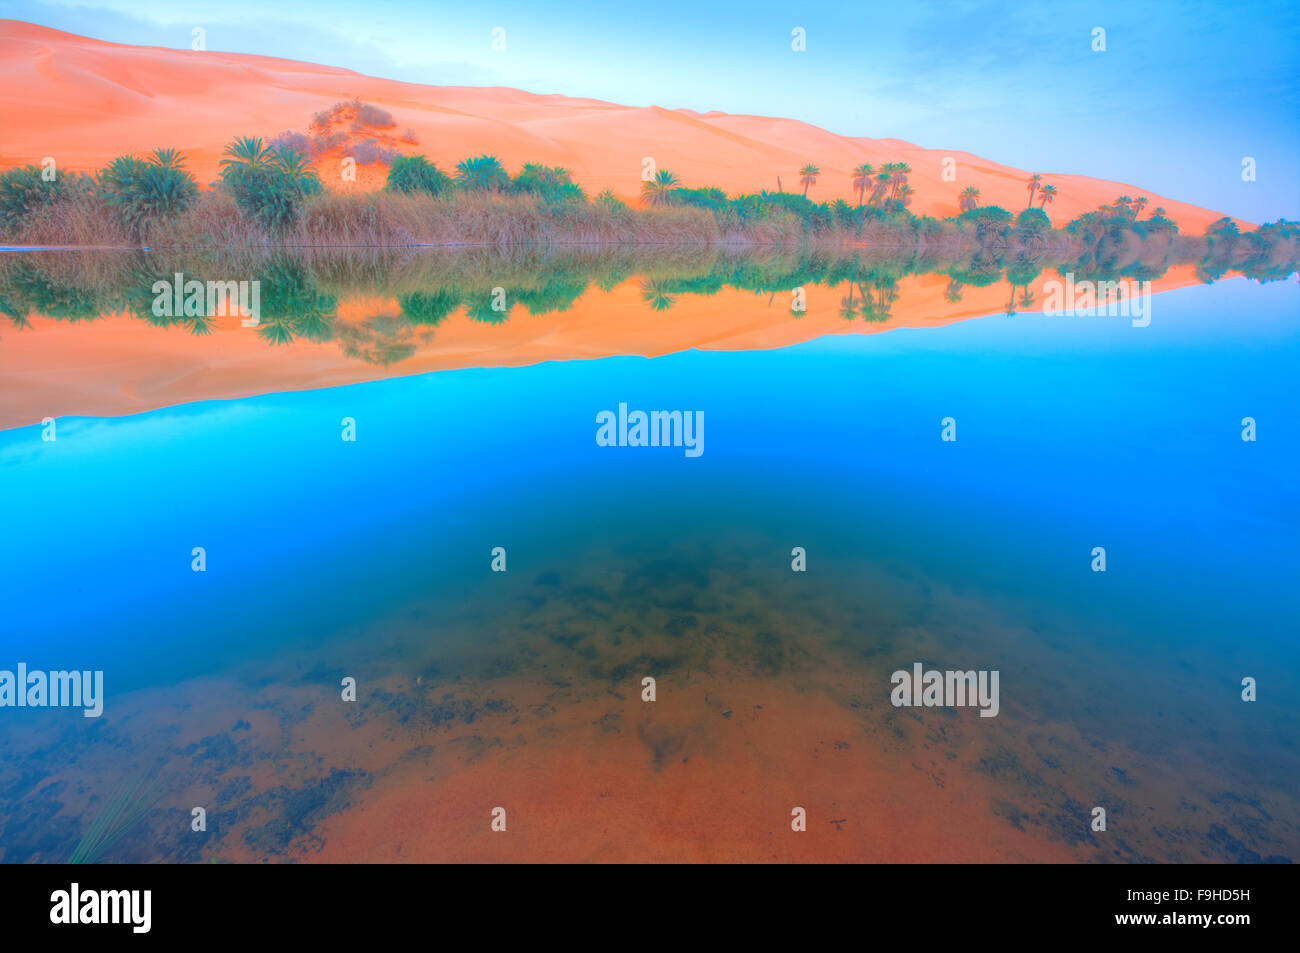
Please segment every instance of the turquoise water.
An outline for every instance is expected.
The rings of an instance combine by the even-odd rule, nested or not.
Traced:
[[[1292,652],[1300,589],[1287,585],[1300,567],[1295,366],[1300,353],[1294,284],[1255,285],[1240,279],[1160,295],[1152,327],[1140,329],[1117,317],[989,317],[947,327],[825,339],[781,350],[558,362],[517,369],[455,371],[321,390],[188,405],[117,419],[62,419],[56,443],[41,443],[39,425],[0,433],[7,545],[0,565],[7,615],[4,647],[51,663],[67,651],[94,663],[125,651],[185,652],[184,641],[235,642],[330,626],[482,573],[492,546],[505,545],[519,571],[584,539],[617,533],[714,535],[736,526],[760,527],[814,548],[816,561],[851,552],[911,566],[973,588],[1051,597],[1075,612],[1108,614],[1121,624],[1158,623],[1144,634],[1155,640],[1249,643],[1279,662]],[[706,452],[694,460],[669,448],[598,448],[595,414],[624,401],[632,408],[704,411]],[[1088,571],[1094,545],[1108,548],[1105,578]],[[190,571],[193,546],[207,548],[208,572]],[[1258,442],[1239,439],[1244,415],[1258,420]],[[940,441],[941,418],[957,420],[957,441]],[[341,440],[343,417],[357,419],[358,440]],[[128,685],[150,677],[134,667],[118,676]]]
[[[938,328],[819,339],[786,349],[555,362],[522,368],[449,371],[334,388],[185,405],[116,419],[62,418],[53,444],[35,426],[0,432],[0,605],[0,667],[104,669],[108,712],[122,693],[229,670],[300,644],[372,642],[403,617],[460,617],[509,646],[512,602],[483,602],[494,546],[508,551],[501,591],[522,598],[543,580],[616,571],[629,598],[690,582],[689,609],[709,612],[710,572],[737,574],[786,612],[806,612],[810,636],[908,664],[908,627],[936,621],[946,661],[1004,671],[1003,705],[1024,716],[1103,725],[1111,738],[1158,756],[1161,745],[1194,735],[1208,763],[1283,791],[1300,779],[1294,737],[1300,557],[1297,285],[1232,279],[1157,295],[1149,328],[1135,328],[1123,317],[992,316]],[[674,448],[600,448],[595,415],[618,407],[703,411],[706,450],[695,459]],[[805,546],[817,596],[804,604],[790,569],[791,547]],[[965,603],[1016,631],[999,642],[997,621],[963,634]],[[1261,698],[1251,706],[1238,699],[1241,677],[1258,678]],[[1092,547],[1106,547],[1107,572],[1091,572]],[[1257,420],[1258,441],[1243,442],[1241,419]],[[206,548],[206,572],[191,571],[193,547]],[[956,419],[957,441],[939,439],[944,417]],[[1293,799],[1283,829],[1293,835],[1300,813]],[[356,420],[356,441],[341,440],[343,418]],[[884,683],[862,685],[864,694],[888,697]]]

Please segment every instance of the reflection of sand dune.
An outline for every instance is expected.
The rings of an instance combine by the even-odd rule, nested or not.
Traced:
[[[590,359],[618,355],[658,356],[690,349],[747,350],[783,347],[831,334],[870,333],[902,327],[934,327],[976,316],[1005,313],[1011,293],[1005,280],[984,288],[963,287],[959,304],[945,300],[949,277],[931,274],[899,279],[889,319],[880,323],[848,322],[839,313],[849,288],[807,287],[807,314],[792,316],[789,291],[769,296],[728,288],[712,295],[675,294],[669,310],[651,311],[635,278],[605,293],[591,286],[568,310],[535,316],[516,306],[507,321],[489,326],[457,313],[435,329],[414,329],[403,332],[397,343],[414,345],[414,354],[386,367],[344,355],[339,341],[274,347],[233,318],[217,318],[213,334],[197,338],[182,328],[160,329],[123,315],[77,325],[34,317],[29,331],[5,330],[0,354],[0,428],[27,426],[47,416],[119,416],[188,402],[323,387],[447,369],[525,365],[554,360]],[[339,304],[336,328],[360,327],[378,316],[394,327],[405,327],[395,298],[369,295],[344,298]],[[1179,266],[1152,284],[1156,292],[1195,283],[1192,266]],[[1047,271],[1029,286],[1036,305],[1023,311],[1040,310],[1046,296],[1041,286],[1055,275]]]
[[[372,78],[343,69],[239,54],[122,46],[11,20],[0,20],[0,123],[0,166],[36,163],[52,155],[62,168],[94,168],[119,154],[165,146],[184,152],[201,184],[214,180],[223,144],[239,135],[272,136],[286,129],[304,130],[313,112],[356,95],[393,113],[397,130],[413,129],[421,144],[405,148],[424,152],[445,167],[468,155],[494,153],[512,170],[529,160],[567,167],[592,195],[606,187],[628,197],[639,190],[643,156],[678,174],[686,186],[714,185],[732,192],[776,189],[779,175],[787,192],[797,190],[797,170],[811,160],[823,169],[812,198],[854,200],[849,171],[862,162],[907,161],[913,168],[914,212],[955,215],[960,190],[972,185],[982,190],[981,202],[1018,210],[1026,205],[1025,172],[951,149],[924,149],[899,140],[846,137],[791,119],[622,106],[601,101],[494,88],[424,86]],[[1219,214],[1158,196],[1141,186],[1050,173],[1061,193],[1048,214],[1064,221],[1124,194],[1149,196],[1152,208],[1162,205],[1186,232],[1200,233]],[[941,181],[941,162],[949,156],[957,161],[957,181]],[[373,186],[381,167],[373,166],[359,180]],[[322,168],[327,185],[339,178],[335,169]]]

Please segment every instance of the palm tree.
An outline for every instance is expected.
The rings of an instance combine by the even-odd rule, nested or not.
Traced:
[[[871,181],[874,173],[874,167],[869,163],[862,163],[852,171],[852,187],[858,191],[859,197],[859,205],[864,205],[864,196],[866,188]]]
[[[896,200],[900,189],[907,184],[907,176],[912,170],[908,164],[901,162],[889,163],[882,167],[891,173],[890,184],[891,191],[890,196],[891,200]]]
[[[1031,174],[1027,187],[1029,192],[1029,200],[1026,207],[1031,207],[1037,190],[1042,179],[1041,174]]]
[[[816,165],[809,163],[804,166],[800,171],[800,181],[804,188],[804,196],[806,197],[810,186],[816,183],[816,177],[822,172]]]
[[[465,159],[457,163],[455,179],[457,185],[464,189],[498,191],[504,189],[509,183],[509,176],[496,157],[488,155]]]
[[[961,192],[959,203],[959,209],[962,211],[978,208],[978,199],[980,194],[980,190],[973,186],[968,186]]]
[[[1133,211],[1132,207],[1133,199],[1126,195],[1118,197],[1115,201],[1115,210],[1131,215]]]
[[[319,178],[309,159],[299,152],[280,146],[274,152],[274,161],[276,166],[291,178],[303,194],[314,194],[324,190]]]
[[[1134,217],[1135,221],[1139,217],[1141,213],[1149,203],[1149,199],[1144,196],[1139,196],[1134,202]]]
[[[226,177],[227,173],[235,170],[260,168],[267,165],[272,155],[272,150],[266,146],[260,137],[239,137],[223,149],[223,155],[229,157],[221,159],[219,166],[223,168],[222,176]]]
[[[657,206],[670,204],[672,191],[678,187],[679,181],[676,175],[666,170],[657,170],[653,179],[643,182],[641,186],[641,203],[651,206]]]
[[[876,184],[873,189],[869,202],[871,204],[881,200],[888,189],[892,178],[892,171],[887,171],[892,164],[887,164],[882,167],[882,171],[876,175]]]
[[[915,191],[910,185],[904,184],[898,189],[896,201],[900,203],[903,208],[908,207],[911,203]]]
[[[1040,210],[1045,208],[1046,204],[1053,202],[1058,192],[1057,188],[1053,184],[1042,185],[1040,192]]]
[[[163,168],[178,171],[182,169],[185,157],[173,149],[165,148],[154,148],[151,161],[155,165]]]

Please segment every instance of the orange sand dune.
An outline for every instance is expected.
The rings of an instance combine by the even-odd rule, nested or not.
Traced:
[[[522,366],[552,360],[588,359],[618,355],[658,356],[691,349],[748,350],[788,346],[830,334],[869,333],[898,328],[929,328],[977,316],[1006,313],[1012,289],[1005,281],[984,288],[963,287],[960,303],[947,302],[948,277],[929,273],[900,279],[888,322],[867,324],[840,316],[850,288],[808,287],[805,314],[791,315],[789,291],[766,297],[729,288],[708,296],[681,294],[667,311],[651,311],[634,278],[605,293],[592,286],[566,311],[533,316],[517,305],[502,325],[481,324],[458,312],[435,329],[407,327],[396,299],[367,294],[340,300],[335,328],[343,338],[349,330],[364,331],[370,319],[390,317],[404,330],[395,343],[413,345],[414,354],[386,367],[344,355],[340,341],[272,346],[234,316],[219,318],[212,334],[197,338],[182,327],[159,328],[123,314],[75,324],[33,316],[31,330],[5,330],[0,343],[0,430],[37,424],[46,416],[120,416],[190,402],[332,386],[447,369]],[[1053,275],[1045,272],[1028,287],[1034,302],[1022,306],[1023,286],[1016,289],[1017,311],[1042,310]],[[1156,293],[1196,283],[1193,266],[1177,266],[1151,285]],[[861,294],[855,287],[853,304],[861,304]]]
[[[981,189],[981,204],[1024,208],[1026,172],[951,149],[924,149],[898,140],[844,137],[792,119],[623,106],[597,100],[533,94],[506,88],[427,86],[373,78],[343,69],[250,55],[118,45],[12,20],[0,22],[0,167],[37,163],[49,155],[64,169],[95,169],[116,155],[164,146],[181,150],[201,183],[213,181],[224,144],[238,135],[272,136],[287,129],[305,131],[312,114],[340,100],[358,97],[392,112],[398,132],[412,128],[420,144],[402,148],[425,153],[445,168],[470,154],[493,153],[512,171],[528,160],[566,166],[591,194],[608,187],[626,198],[638,193],[644,156],[678,175],[685,186],[715,185],[732,193],[768,189],[799,190],[797,169],[811,161],[823,170],[809,194],[819,200],[854,199],[849,170],[864,162],[905,161],[912,166],[913,211],[941,216],[956,214],[959,192],[969,184]],[[1157,195],[1144,187],[1040,170],[1061,192],[1048,215],[1062,222],[1123,194],[1148,196],[1152,207],[1163,206],[1185,231],[1200,232],[1220,214]],[[942,181],[942,161],[949,156],[956,161],[956,181]],[[383,167],[371,166],[358,179],[363,186],[376,184]],[[342,186],[337,169],[321,168],[326,184]]]

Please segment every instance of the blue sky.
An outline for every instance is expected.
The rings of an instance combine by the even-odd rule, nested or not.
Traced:
[[[917,2],[736,3],[484,2],[461,4],[341,0],[200,2],[13,0],[6,15],[117,42],[188,48],[193,26],[205,28],[208,48],[307,60],[418,83],[505,86],[626,103],[797,117],[842,134],[905,139],[926,147],[964,150],[1007,164],[1045,173],[1078,173],[1116,180],[1256,221],[1300,216],[1300,2],[1218,2]],[[1257,160],[1257,181],[1242,182],[1241,163],[1247,155]],[[791,51],[791,30],[806,30],[807,51]],[[1106,52],[1091,50],[1093,28],[1106,29]],[[490,48],[494,27],[505,28],[505,52]]]

